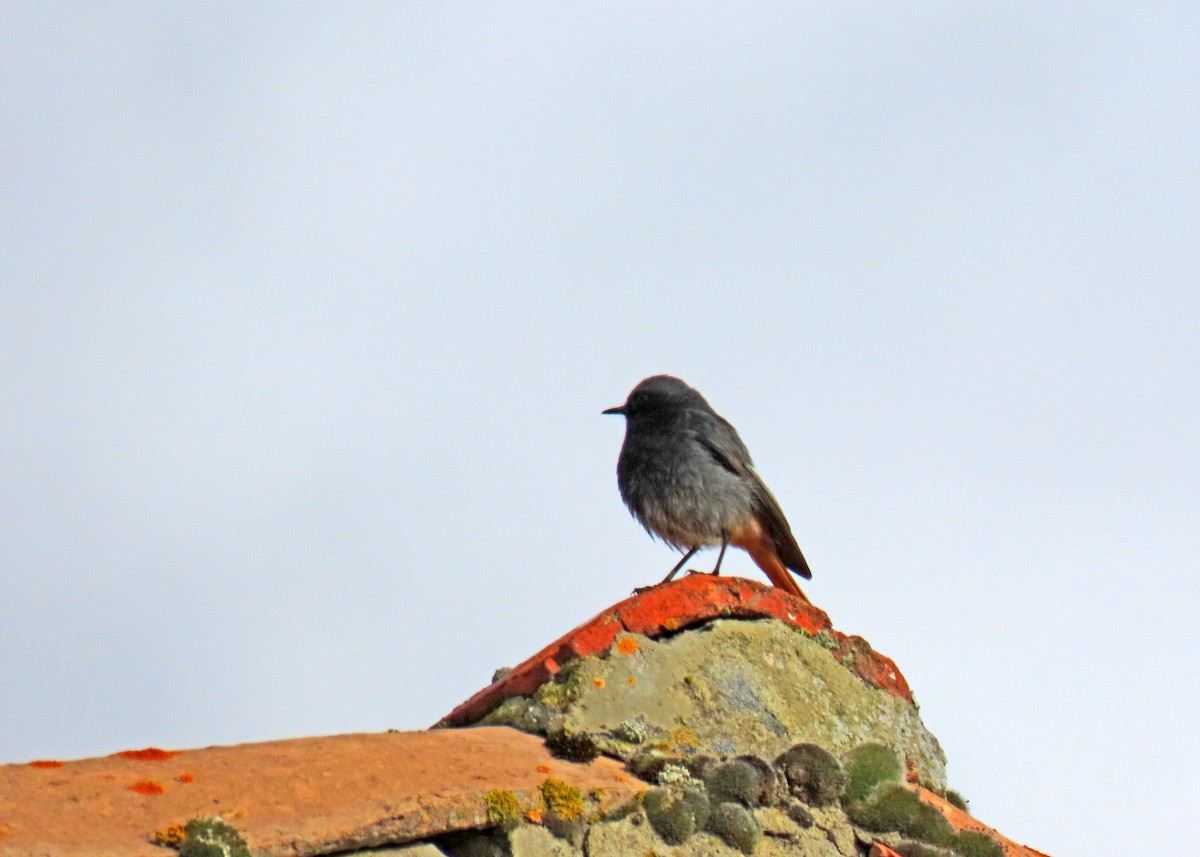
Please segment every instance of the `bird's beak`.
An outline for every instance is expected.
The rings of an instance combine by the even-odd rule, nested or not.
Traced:
[[[608,415],[625,415],[625,409],[623,405],[604,410],[601,414]]]

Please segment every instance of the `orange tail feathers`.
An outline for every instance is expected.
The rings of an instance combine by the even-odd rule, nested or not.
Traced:
[[[746,551],[775,587],[810,603],[793,576],[780,559],[770,539],[756,520],[753,525],[736,534],[730,543]]]

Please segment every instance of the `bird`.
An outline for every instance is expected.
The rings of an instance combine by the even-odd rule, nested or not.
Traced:
[[[733,425],[717,413],[697,390],[671,375],[655,375],[638,382],[622,405],[601,411],[607,415],[623,415],[627,427],[617,466],[618,490],[630,513],[650,533],[685,554],[662,582],[669,582],[702,547],[720,546],[713,574],[718,575],[728,546],[744,549],[776,588],[808,601],[790,571],[811,580],[811,570],[774,495],[755,470],[750,454]]]

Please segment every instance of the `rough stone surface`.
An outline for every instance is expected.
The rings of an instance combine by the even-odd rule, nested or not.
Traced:
[[[556,837],[544,828],[531,825],[523,825],[510,833],[509,842],[512,857],[577,857],[583,853],[581,849],[573,846],[567,842]]]
[[[914,764],[928,783],[945,789],[945,758],[934,736],[925,729],[913,703],[867,684],[843,666],[821,642],[778,620],[714,620],[687,633],[657,640],[624,632],[604,654],[577,659],[525,705],[510,701],[484,720],[522,727],[532,722],[546,722],[571,734],[587,734],[602,751],[629,760],[647,745],[686,755],[699,752],[730,756],[748,752],[770,759],[798,742],[813,742],[838,755],[868,741],[887,744]],[[639,723],[640,740],[630,737],[629,723]],[[531,717],[530,707],[545,706],[547,713]]]
[[[810,808],[810,812],[814,820],[814,830],[818,831],[832,843],[839,853],[852,855],[857,853],[857,838],[854,833],[854,829],[841,809],[831,807],[817,808]]]
[[[645,787],[610,758],[581,765],[552,757],[540,739],[505,727],[468,730],[347,735],[184,751],[156,761],[114,756],[63,763],[60,767],[0,765],[0,857],[170,857],[171,852],[151,843],[155,831],[194,817],[221,815],[241,832],[257,857],[300,857],[418,841],[443,832],[489,826],[484,793],[494,789],[510,790],[522,801],[535,801],[540,784],[553,777],[588,791],[599,788],[605,805],[625,802]],[[130,788],[140,783],[156,783],[163,792],[144,794]]]
[[[906,847],[898,834],[874,834],[852,827],[838,803],[818,808],[798,802],[773,780],[764,760],[802,741],[839,753],[869,741],[885,742],[905,758],[911,778],[944,788],[944,759],[935,739],[923,727],[906,683],[893,663],[860,639],[833,631],[823,611],[751,581],[698,575],[644,592],[606,611],[516,668],[457,708],[440,724],[509,723],[548,739],[498,727],[314,738],[169,753],[151,749],[74,762],[0,766],[0,857],[170,857],[171,852],[151,843],[154,832],[196,817],[221,815],[242,833],[258,857],[306,857],[322,854],[401,857],[737,857],[741,853],[704,829],[678,847],[664,844],[635,798],[649,785],[607,757],[581,765],[551,756],[547,744],[569,753],[603,751],[630,761],[630,769],[676,790],[713,788],[710,800],[736,800],[748,806],[762,833],[755,855],[770,857],[893,857]],[[1010,841],[922,787],[910,786],[960,830],[979,830],[995,837],[1009,857],[1046,857]],[[539,788],[552,778],[581,790],[564,803],[560,787]],[[660,830],[679,834],[652,805]],[[698,810],[689,818],[703,828]]]
[[[774,618],[823,639],[847,669],[872,686],[911,702],[912,692],[893,661],[874,651],[863,638],[848,636],[833,629],[828,615],[811,604],[768,586],[744,579],[696,574],[650,588],[610,608],[570,632],[484,688],[443,718],[437,726],[462,726],[477,722],[509,698],[529,695],[552,678],[568,662],[606,651],[622,633],[632,633],[655,639],[719,618],[761,619]]]

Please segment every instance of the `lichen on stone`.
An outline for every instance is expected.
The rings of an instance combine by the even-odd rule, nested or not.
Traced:
[[[563,818],[569,820],[582,817],[585,809],[581,790],[577,787],[556,779],[546,779],[539,788],[540,792],[547,809],[553,811]]]
[[[251,853],[247,844],[238,831],[219,817],[208,817],[189,820],[184,826],[184,836],[179,848],[180,857],[251,857]]]
[[[489,823],[508,829],[515,827],[522,819],[524,812],[516,795],[511,791],[500,789],[492,789],[483,795]]]

